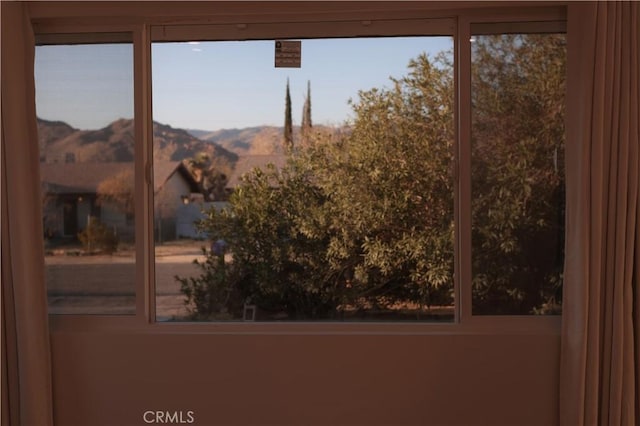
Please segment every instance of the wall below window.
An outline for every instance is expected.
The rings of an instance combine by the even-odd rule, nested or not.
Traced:
[[[514,335],[498,334],[361,335],[232,335],[199,333],[71,332],[52,332],[52,351],[54,366],[54,408],[56,425],[144,425],[144,411],[183,412],[182,421],[189,421],[188,411],[193,411],[196,425],[243,425],[254,424],[299,425],[324,424],[400,425],[404,424],[427,425],[475,424],[480,425],[553,425],[558,423],[558,379],[560,340],[559,335],[539,334]]]

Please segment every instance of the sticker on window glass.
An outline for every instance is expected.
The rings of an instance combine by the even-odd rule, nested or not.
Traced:
[[[275,40],[275,67],[290,68],[301,68],[301,41],[291,41]]]

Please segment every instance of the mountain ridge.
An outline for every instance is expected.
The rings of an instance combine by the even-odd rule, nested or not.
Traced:
[[[124,162],[133,161],[135,145],[134,140],[134,124],[132,119],[118,119],[100,129],[92,130],[84,130],[76,129],[64,122],[37,118],[38,138],[41,162],[53,163],[60,162]],[[153,121],[153,156],[155,161],[181,161],[188,158],[192,158],[201,153],[206,153],[218,169],[227,173],[233,169],[238,159],[238,155],[218,145],[196,138],[184,130]]]
[[[269,125],[238,128],[219,129],[214,131],[198,129],[184,129],[153,121],[153,156],[155,161],[182,161],[205,153],[211,160],[211,164],[225,174],[234,169],[240,157],[253,156],[283,155],[283,128]],[[85,130],[77,129],[62,121],[37,118],[41,162],[53,163],[60,162],[105,162],[109,161],[126,162],[134,160],[134,124],[132,119],[120,118],[99,129],[93,130]],[[330,133],[340,132],[339,128],[324,126],[314,126],[315,131]],[[294,137],[300,133],[300,126],[294,126]]]

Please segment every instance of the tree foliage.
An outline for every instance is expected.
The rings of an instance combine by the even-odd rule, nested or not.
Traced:
[[[344,132],[314,134],[309,143],[290,151],[288,164],[280,170],[273,167],[248,174],[229,200],[229,207],[221,211],[211,210],[199,226],[214,241],[225,240],[229,248],[229,262],[210,251],[201,276],[190,280],[180,279],[194,318],[205,319],[236,316],[244,303],[256,304],[269,318],[365,318],[372,312],[411,312],[415,317],[429,312],[425,307],[451,305],[453,295],[454,263],[454,104],[453,69],[450,53],[431,58],[423,54],[409,62],[406,76],[391,80],[389,87],[361,91],[352,105],[354,119]],[[482,314],[500,302],[508,313],[542,312],[553,297],[561,278],[550,258],[550,245],[560,245],[557,236],[563,220],[557,206],[563,196],[562,166],[564,54],[561,41],[506,37],[500,45],[489,43],[475,47],[473,77],[473,236],[474,308]],[[213,301],[196,295],[196,290],[203,294],[218,294]],[[521,58],[535,63],[526,67]]]
[[[124,213],[129,214],[133,214],[134,210],[134,182],[133,169],[129,168],[101,182],[97,188],[97,202],[99,205],[110,204],[114,206]]]
[[[528,313],[557,309],[561,294],[564,237],[564,121],[565,35],[527,34],[476,37],[473,53],[472,84],[473,101],[473,145],[472,178],[474,313]]]
[[[194,157],[186,159],[184,163],[198,186],[198,192],[202,194],[205,201],[222,201],[227,199],[226,187],[228,180],[226,174],[222,172],[217,164],[215,164],[210,155],[205,152],[199,152]]]

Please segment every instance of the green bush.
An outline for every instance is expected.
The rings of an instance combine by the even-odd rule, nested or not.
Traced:
[[[117,249],[119,242],[118,237],[114,231],[103,224],[95,217],[91,216],[89,221],[85,229],[78,234],[78,238],[82,244],[85,251],[89,253],[98,251],[109,254],[114,253]]]
[[[196,259],[193,263],[197,265],[202,271],[202,276],[182,278],[178,276],[174,277],[181,285],[181,291],[186,297],[185,304],[189,313],[189,319],[198,321],[211,320],[227,320],[241,317],[244,301],[236,288],[239,280],[234,276],[234,270],[232,266],[225,263],[224,256],[212,253],[203,248],[202,250],[206,260],[201,262]]]

